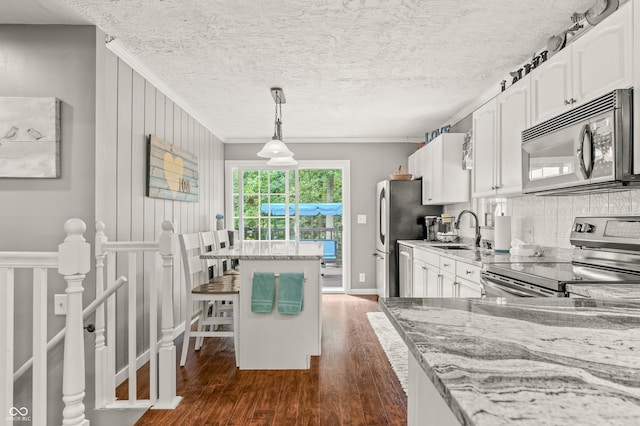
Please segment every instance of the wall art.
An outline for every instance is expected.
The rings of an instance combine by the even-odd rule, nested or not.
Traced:
[[[153,135],[149,135],[148,152],[147,195],[149,197],[180,201],[197,202],[199,193],[198,180],[198,166],[197,157]]]
[[[58,99],[51,97],[42,98],[32,97],[0,97],[0,178],[60,178],[60,103]]]

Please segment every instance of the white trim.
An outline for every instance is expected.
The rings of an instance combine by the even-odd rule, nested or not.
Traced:
[[[118,57],[129,65],[134,70],[158,89],[162,92],[176,104],[200,123],[216,137],[224,142],[225,138],[222,132],[213,125],[207,117],[208,115],[197,110],[193,107],[160,79],[157,74],[125,48],[123,44],[117,39],[112,39],[105,44],[107,48]]]
[[[424,142],[424,135],[419,136],[409,136],[387,137],[303,137],[299,137],[293,138],[289,137],[285,140],[287,144],[292,143],[347,143],[417,143]],[[268,140],[265,138],[228,138],[223,142],[226,144],[263,144]]]
[[[373,295],[378,295],[378,290],[375,288],[371,289],[350,289],[350,291],[346,294],[353,295],[370,295],[375,296]]]

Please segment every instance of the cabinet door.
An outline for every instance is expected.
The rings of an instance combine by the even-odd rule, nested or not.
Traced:
[[[444,273],[441,277],[442,289],[442,293],[441,297],[457,297],[456,290],[455,292],[456,286],[455,277]]]
[[[494,148],[496,136],[496,99],[494,98],[473,113],[473,156],[474,160],[473,169],[473,181],[473,197],[491,195],[495,192],[494,163]]]
[[[521,192],[522,186],[522,164],[521,132],[529,126],[530,94],[530,75],[527,76],[498,96],[497,103],[497,120],[498,124],[497,147],[498,145],[496,162],[499,166],[496,171],[497,175],[496,184],[499,194],[509,194]]]
[[[438,176],[433,178],[437,185],[439,181],[440,190],[438,197],[442,204],[448,204],[468,202],[469,198],[470,171],[462,169],[462,153],[465,135],[461,133],[445,134],[441,136],[440,149],[441,155],[439,158],[441,172]],[[434,163],[434,172],[439,169]]]
[[[474,282],[468,280],[457,278],[457,288],[458,292],[457,297],[464,298],[481,298],[481,286]]]
[[[413,178],[417,178],[421,177],[417,168],[417,166],[418,152],[415,152],[408,157],[408,169],[407,173],[413,175]]]
[[[439,269],[429,265],[427,267],[427,276],[426,297],[431,298],[441,297],[440,290],[440,282],[441,276],[439,273]]]
[[[422,175],[422,204],[425,205],[430,204],[434,199],[434,187],[432,161],[434,148],[433,141],[421,149],[422,153],[422,162],[423,166]]]
[[[531,72],[531,126],[532,126],[564,112],[570,108],[570,103],[572,86],[571,81],[572,76],[571,67],[571,48],[566,48],[555,55],[542,65]]]
[[[631,2],[621,5],[620,9],[591,29],[572,44],[573,78],[573,97],[576,101],[574,106],[591,100],[615,89],[631,87],[633,83],[632,15]]]
[[[414,259],[413,264],[413,271],[412,284],[413,286],[412,297],[417,297],[419,298],[426,297],[427,291],[427,271],[426,264],[419,260]]]
[[[405,247],[401,245],[399,251],[399,285],[400,297],[411,297],[412,287],[412,261],[410,252],[402,249]]]

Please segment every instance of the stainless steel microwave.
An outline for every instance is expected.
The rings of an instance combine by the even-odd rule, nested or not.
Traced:
[[[633,168],[632,89],[617,89],[587,103],[523,131],[522,136],[522,180],[524,193],[545,195],[602,190],[633,185],[640,182],[640,175],[633,175]]]

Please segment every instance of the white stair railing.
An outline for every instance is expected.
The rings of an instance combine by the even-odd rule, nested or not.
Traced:
[[[89,425],[89,421],[85,419],[83,400],[85,388],[84,363],[84,342],[82,316],[82,282],[90,268],[90,248],[82,236],[87,227],[81,219],[70,219],[63,225],[67,236],[56,252],[0,252],[0,298],[2,321],[0,325],[0,377],[0,415],[5,418],[6,425],[11,425],[15,421],[31,421],[33,425],[47,425],[47,302],[48,290],[47,270],[57,268],[66,281],[67,305],[66,327],[63,368],[63,399],[65,406],[63,413],[63,424],[76,425]],[[14,294],[16,269],[32,269],[33,305],[33,357],[30,361],[33,367],[32,392],[32,407],[17,407],[13,406],[14,360]]]
[[[176,393],[176,349],[173,343],[174,324],[173,311],[173,267],[176,248],[173,224],[169,221],[163,222],[161,235],[158,242],[138,241],[109,241],[104,232],[106,226],[99,220],[96,224],[96,299],[105,292],[104,282],[113,282],[116,275],[116,254],[121,253],[126,254],[128,262],[128,351],[128,400],[117,401],[115,391],[117,386],[116,379],[116,302],[115,295],[108,298],[107,307],[99,306],[96,312],[96,349],[95,353],[96,373],[96,408],[151,407],[155,409],[174,409],[181,399]],[[150,400],[138,400],[136,371],[138,357],[136,348],[137,316],[137,299],[136,295],[138,263],[138,253],[158,253],[162,260],[161,271],[162,278],[154,277],[150,280],[149,311],[149,324]],[[161,340],[158,345],[157,329],[158,295],[162,294],[161,321]],[[159,268],[153,267],[154,272]]]

